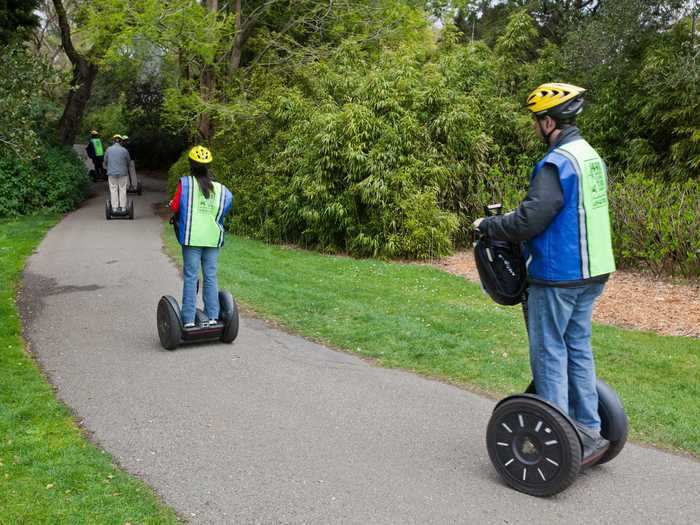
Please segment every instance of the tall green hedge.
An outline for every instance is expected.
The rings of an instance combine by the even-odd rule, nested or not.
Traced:
[[[33,213],[39,210],[49,210],[59,212],[65,212],[71,210],[85,198],[89,183],[86,167],[80,158],[70,149],[57,146],[47,146],[36,158],[26,161],[12,155],[0,155],[0,217],[9,217]]]
[[[233,190],[235,214],[229,226],[233,231],[272,242],[290,242],[330,252],[343,252],[359,256],[431,258],[468,244],[471,221],[483,214],[483,205],[501,201],[507,209],[515,208],[527,189],[530,169],[546,149],[533,132],[531,120],[522,106],[528,92],[541,82],[556,80],[581,81],[570,71],[565,54],[554,45],[539,46],[535,22],[525,11],[517,11],[492,49],[482,42],[463,42],[448,26],[436,44],[419,31],[400,42],[369,51],[343,41],[329,58],[300,63],[289,69],[253,68],[243,82],[243,95],[231,103],[212,106],[217,132],[212,142],[215,176]],[[593,91],[590,104],[580,120],[583,135],[609,160],[615,250],[619,267],[632,266],[689,276],[700,276],[698,237],[700,218],[697,177],[697,113],[663,106],[663,97],[647,99],[643,108],[631,97],[621,97],[624,85],[636,84],[641,92],[668,81],[667,89],[678,89],[666,72],[678,70],[684,44],[668,43],[678,46],[677,54],[650,49],[641,59],[643,70],[630,69],[617,90],[613,81]],[[662,153],[654,152],[647,140],[625,138],[645,135],[655,116],[669,139]],[[683,100],[693,109],[698,102],[697,89],[685,86]],[[177,162],[172,171],[173,178],[187,172],[186,161]]]

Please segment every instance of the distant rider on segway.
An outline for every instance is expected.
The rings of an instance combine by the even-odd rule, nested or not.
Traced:
[[[170,203],[171,210],[176,214],[178,240],[182,246],[184,279],[181,317],[185,328],[193,328],[196,314],[197,278],[201,266],[203,277],[203,293],[204,311],[211,326],[216,325],[220,311],[219,293],[217,279],[217,261],[220,247],[224,244],[224,220],[232,205],[232,193],[222,184],[212,181],[208,167],[213,159],[211,152],[203,146],[194,146],[189,153],[190,175],[180,179],[176,192]]]
[[[120,213],[125,213],[127,206],[127,184],[131,159],[127,150],[121,144],[122,137],[117,134],[113,136],[113,144],[106,150],[104,162],[107,173],[112,209]]]
[[[94,169],[94,177],[104,177],[104,171],[103,165],[104,155],[104,148],[98,131],[93,129],[90,133],[91,137],[86,148],[87,155],[93,163]]]
[[[606,166],[600,156],[582,137],[576,125],[576,117],[583,109],[585,89],[570,84],[548,83],[537,87],[527,98],[527,107],[532,114],[534,131],[548,145],[548,151],[532,171],[527,197],[513,213],[477,219],[473,226],[492,239],[515,242],[525,241],[526,255],[530,257],[528,268],[528,330],[531,367],[537,394],[556,405],[577,422],[582,432],[584,458],[603,455],[610,443],[600,435],[601,422],[598,412],[598,399],[594,361],[591,345],[592,312],[594,303],[615,267],[611,243],[611,232],[608,209]]]

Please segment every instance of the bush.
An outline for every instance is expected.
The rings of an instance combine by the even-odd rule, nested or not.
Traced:
[[[700,185],[694,180],[670,183],[639,173],[630,173],[620,181],[611,184],[611,208],[613,228],[613,243],[617,261],[620,266],[641,267],[654,271],[700,278]]]
[[[42,88],[48,88],[60,82],[60,77],[44,62],[30,53],[24,46],[18,44],[7,47],[0,46],[0,119],[0,154],[3,158],[18,157],[25,158],[40,150],[42,133],[46,131],[48,121],[54,117],[55,105],[44,96]]]
[[[0,155],[0,217],[8,217],[33,213],[40,210],[63,212],[71,210],[85,198],[89,182],[86,168],[83,162],[73,151],[62,147],[50,146],[45,148],[37,158],[27,161],[21,160],[14,156]]]

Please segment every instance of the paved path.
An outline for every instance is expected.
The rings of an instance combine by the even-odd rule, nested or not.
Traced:
[[[26,267],[22,308],[32,349],[64,402],[72,407],[96,441],[129,470],[154,487],[172,507],[193,523],[417,523],[450,523],[683,524],[698,523],[700,512],[700,462],[637,446],[630,446],[612,463],[585,473],[567,492],[548,500],[529,497],[506,488],[495,474],[484,447],[484,430],[494,402],[456,388],[400,371],[382,369],[270,327],[260,320],[243,318],[238,340],[232,345],[215,344],[164,351],[159,345],[155,322],[156,303],[163,293],[179,296],[181,283],[178,271],[161,250],[162,221],[152,213],[152,203],[165,199],[157,181],[145,179],[146,193],[136,198],[136,221],[104,221],[102,196],[93,198],[51,230]]]

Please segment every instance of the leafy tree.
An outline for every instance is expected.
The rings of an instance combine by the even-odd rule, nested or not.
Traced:
[[[52,70],[36,59],[19,43],[11,46],[0,48],[3,59],[0,63],[0,156],[29,159],[35,158],[40,147],[40,132],[44,127],[47,113],[50,109],[42,95],[42,89],[45,85],[60,82]]]
[[[27,39],[31,33],[32,29],[38,25],[38,17],[34,14],[34,10],[38,7],[39,0],[4,0],[0,5],[0,47],[7,45],[13,42]]]

